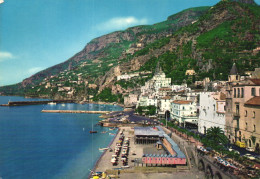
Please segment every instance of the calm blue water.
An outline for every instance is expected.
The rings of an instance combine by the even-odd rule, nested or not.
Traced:
[[[109,144],[113,137],[108,134],[103,134],[100,132],[109,129],[98,126],[94,126],[94,130],[98,130],[98,134],[89,134],[89,130],[92,130],[92,121],[95,125],[100,119],[97,114],[79,114],[41,113],[41,109],[59,109],[92,110],[106,110],[115,111],[122,110],[120,106],[105,105],[87,104],[83,105],[79,104],[67,104],[64,106],[58,104],[53,106],[47,105],[37,105],[13,107],[0,107],[0,175],[3,179],[16,178],[46,178],[86,178],[89,173],[89,169],[91,169],[98,158],[102,153],[97,149],[100,147],[105,147]],[[11,101],[26,100],[21,97],[12,97],[0,96],[0,104],[7,103],[10,99]]]

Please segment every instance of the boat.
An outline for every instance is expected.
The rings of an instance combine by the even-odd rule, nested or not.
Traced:
[[[61,106],[65,106],[64,102],[62,105],[61,103]]]
[[[97,133],[97,131],[94,131],[93,128],[93,117],[92,120],[92,130],[89,131],[90,134]]]
[[[109,133],[109,135],[116,135],[113,133]]]
[[[100,151],[103,151],[108,149],[110,148],[99,148]]]
[[[107,131],[103,131],[100,133],[104,133],[102,134],[107,133]]]
[[[56,105],[56,103],[54,102],[49,102],[48,105]]]
[[[97,131],[94,131],[92,130],[88,132],[91,134],[94,133],[97,133]]]

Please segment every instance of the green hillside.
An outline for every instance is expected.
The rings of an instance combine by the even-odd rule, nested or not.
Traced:
[[[191,8],[171,16],[165,21],[153,25],[139,26],[129,28],[123,31],[114,32],[92,40],[84,49],[65,62],[54,66],[36,74],[19,84],[0,88],[0,92],[4,94],[23,94],[31,96],[41,96],[63,98],[69,97],[67,92],[61,92],[60,86],[73,87],[73,95],[69,98],[77,98],[82,99],[83,96],[90,95],[97,100],[102,100],[107,94],[118,93],[112,98],[106,98],[110,101],[113,99],[117,101],[122,99],[121,93],[125,95],[139,87],[152,77],[152,76],[159,61],[161,66],[167,77],[170,77],[175,84],[180,84],[185,80],[189,85],[198,80],[208,77],[212,80],[226,80],[232,64],[235,62],[242,76],[245,71],[251,71],[260,66],[260,54],[256,47],[260,47],[260,7],[253,3],[246,3],[236,2],[231,1],[222,1],[212,7],[207,7]],[[115,67],[119,68],[121,74],[139,72],[150,71],[151,73],[129,81],[122,80],[116,81]],[[187,69],[194,69],[197,74],[193,76],[184,76]],[[115,90],[120,92],[116,92],[111,89],[116,86],[121,89]],[[103,89],[107,90],[102,93]]]

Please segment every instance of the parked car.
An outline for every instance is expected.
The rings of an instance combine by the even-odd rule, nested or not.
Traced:
[[[247,147],[246,150],[252,152],[254,152],[254,148],[252,147]]]
[[[230,153],[231,151],[235,151],[233,152],[240,155],[240,152],[234,149],[230,148],[229,149]]]
[[[244,157],[248,158],[250,160],[255,160],[256,159],[253,155],[249,154],[245,154]]]

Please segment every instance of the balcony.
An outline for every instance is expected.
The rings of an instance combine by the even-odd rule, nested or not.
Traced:
[[[235,112],[234,114],[233,112],[233,120],[239,120],[240,116],[239,112]]]

